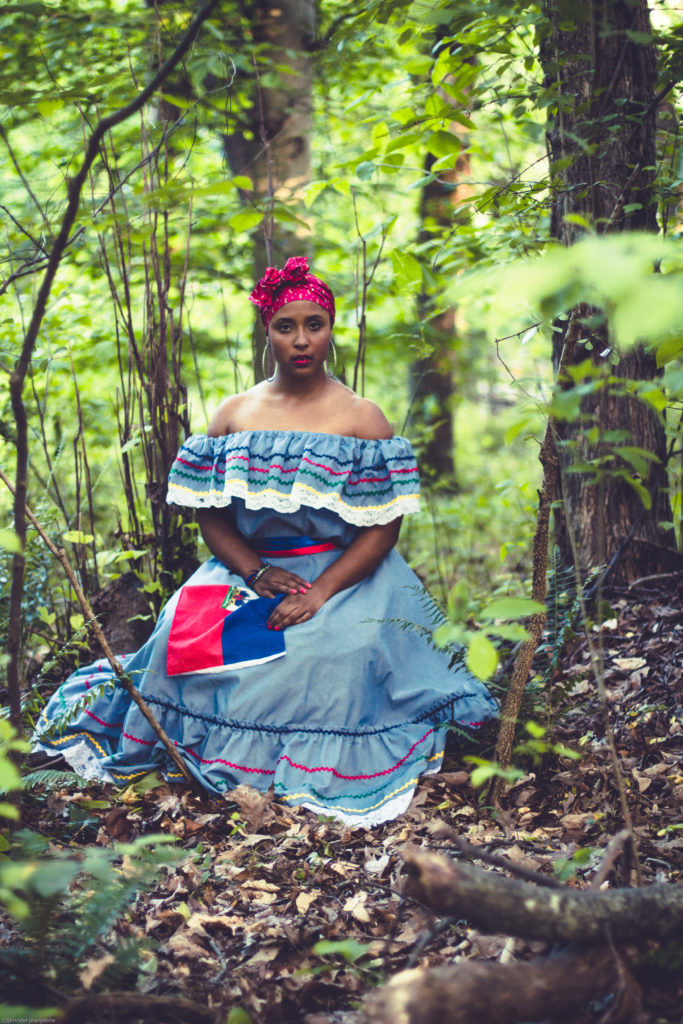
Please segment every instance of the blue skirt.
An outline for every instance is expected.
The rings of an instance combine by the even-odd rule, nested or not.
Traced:
[[[472,728],[495,716],[498,708],[484,686],[462,666],[450,668],[451,655],[433,648],[429,636],[439,617],[431,599],[400,555],[393,549],[371,576],[330,598],[310,620],[276,633],[265,626],[274,601],[254,599],[242,580],[211,557],[167,603],[149,640],[139,651],[122,659],[126,670],[195,777],[209,792],[221,794],[244,782],[264,791],[272,786],[278,798],[354,824],[375,824],[398,816],[408,805],[420,774],[440,769],[449,722]],[[42,713],[36,736],[38,748],[60,751],[82,775],[126,784],[157,768],[170,779],[181,778],[146,720],[116,680],[106,659],[74,672],[53,696]],[[312,581],[340,554],[344,537],[328,540],[330,512],[306,510],[306,538],[296,533],[296,516],[286,516],[288,528],[267,559]],[[270,529],[261,549],[272,551],[272,513],[262,513],[249,540],[259,549],[258,522]],[[66,724],[53,725],[92,688],[95,698]]]

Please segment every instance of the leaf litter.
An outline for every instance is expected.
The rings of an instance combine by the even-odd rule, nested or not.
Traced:
[[[152,778],[121,793],[105,785],[89,784],[79,791],[26,795],[26,824],[58,839],[70,806],[87,809],[90,831],[76,840],[106,844],[161,832],[174,836],[187,855],[151,892],[142,894],[116,926],[118,939],[149,937],[156,969],[145,977],[143,988],[150,995],[176,992],[216,1010],[216,1021],[235,1020],[263,1024],[363,1024],[362,995],[403,968],[443,965],[467,958],[526,959],[547,951],[541,943],[480,934],[465,921],[441,920],[404,892],[401,849],[406,842],[459,856],[453,837],[462,837],[485,854],[503,855],[513,864],[579,888],[589,886],[611,838],[621,829],[618,795],[605,742],[585,637],[575,636],[562,655],[550,687],[549,737],[580,754],[579,760],[549,751],[536,758],[517,758],[526,774],[508,789],[502,808],[493,811],[469,785],[470,767],[458,752],[448,754],[444,772],[424,778],[408,811],[397,820],[368,831],[278,804],[272,795],[241,785],[224,799],[196,795]],[[665,589],[625,591],[612,596],[613,617],[596,630],[602,640],[610,714],[639,846],[645,883],[683,881],[683,613],[679,610],[682,585],[674,582]],[[681,983],[656,967],[638,977],[644,988],[644,1024],[680,1024]],[[85,989],[94,984],[107,963],[104,949],[85,962],[80,975]],[[605,884],[623,885],[622,861],[614,861]],[[5,916],[0,945],[11,942],[12,924]]]

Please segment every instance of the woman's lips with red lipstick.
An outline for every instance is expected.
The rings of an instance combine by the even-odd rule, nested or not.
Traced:
[[[307,365],[312,361],[312,356],[295,356],[292,360],[295,364],[300,366]]]

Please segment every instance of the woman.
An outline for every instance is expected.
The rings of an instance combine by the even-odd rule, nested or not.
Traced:
[[[473,726],[495,714],[495,704],[483,686],[428,643],[436,612],[416,577],[395,550],[402,515],[416,510],[420,482],[410,444],[393,433],[377,405],[356,395],[326,373],[335,313],[334,297],[326,284],[309,272],[306,258],[291,258],[282,271],[270,267],[251,295],[266,329],[274,375],[244,393],[226,398],[212,419],[206,435],[194,435],[182,446],[169,477],[168,501],[197,508],[201,531],[212,556],[165,606],[150,641],[124,665],[196,776],[209,791],[224,792],[243,782],[274,791],[284,802],[305,806],[353,824],[372,824],[393,818],[408,806],[419,774],[438,770],[443,756],[447,720]],[[127,694],[119,688],[104,693],[61,732],[40,739],[43,748],[59,749],[79,771],[123,783],[165,763],[163,748]],[[112,679],[107,662],[76,671],[46,706],[41,729],[97,682]],[[166,765],[167,778],[179,776]]]

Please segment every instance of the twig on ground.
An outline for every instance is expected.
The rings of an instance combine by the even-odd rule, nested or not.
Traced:
[[[608,876],[610,871],[620,854],[625,851],[628,844],[632,843],[633,837],[631,833],[627,829],[623,829],[612,838],[605,852],[605,855],[590,884],[591,889],[599,889]]]

